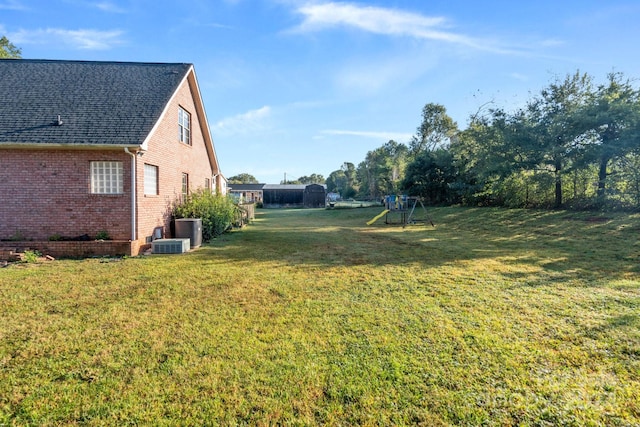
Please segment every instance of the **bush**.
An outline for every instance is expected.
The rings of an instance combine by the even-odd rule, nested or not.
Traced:
[[[33,263],[37,262],[38,258],[42,256],[42,255],[39,251],[35,250],[26,250],[24,253],[24,262],[31,263]]]
[[[95,240],[111,240],[109,235],[107,231],[103,230],[97,233]]]
[[[238,207],[235,205],[230,197],[214,194],[204,190],[199,190],[189,195],[187,199],[174,208],[173,214],[176,219],[183,218],[202,218],[202,232],[204,241],[208,241],[215,237],[224,233],[233,223]]]

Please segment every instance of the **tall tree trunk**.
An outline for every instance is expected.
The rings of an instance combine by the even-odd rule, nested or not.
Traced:
[[[611,156],[602,156],[600,160],[598,175],[598,180],[597,197],[599,201],[604,201],[605,195],[606,185],[607,171],[607,167]]]
[[[555,198],[554,209],[558,209],[562,207],[563,200],[562,185],[562,177],[561,173],[562,169],[562,164],[560,160],[556,160],[555,165]]]

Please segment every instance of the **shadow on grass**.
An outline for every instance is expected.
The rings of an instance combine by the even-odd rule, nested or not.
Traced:
[[[593,286],[606,280],[639,273],[640,248],[636,242],[640,219],[637,215],[611,214],[601,218],[593,214],[559,211],[514,210],[483,208],[432,208],[427,213],[436,225],[423,224],[403,226],[385,224],[384,218],[369,227],[365,223],[380,212],[380,207],[347,210],[260,210],[253,225],[221,237],[193,255],[204,262],[213,257],[234,262],[270,261],[276,264],[303,267],[417,265],[426,268],[458,263],[497,262],[513,267],[501,273],[516,284],[534,286],[560,280],[574,280],[576,285]],[[539,273],[532,275],[530,268],[536,269]]]

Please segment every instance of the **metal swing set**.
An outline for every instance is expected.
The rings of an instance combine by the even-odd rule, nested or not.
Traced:
[[[435,226],[422,201],[419,197],[411,197],[404,195],[387,195],[384,199],[385,209],[379,214],[366,223],[367,225],[371,225],[380,219],[384,216],[386,224],[395,224],[389,216],[399,215],[399,223],[402,224],[403,228],[410,224],[415,224],[419,222],[429,222],[433,228]],[[425,215],[426,219],[421,219],[416,217],[416,208],[419,204]]]

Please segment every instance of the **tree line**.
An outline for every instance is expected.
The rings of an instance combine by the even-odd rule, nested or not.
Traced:
[[[353,197],[378,199],[388,194],[406,194],[420,197],[428,204],[586,209],[595,208],[640,208],[640,91],[621,73],[611,72],[604,83],[596,84],[590,75],[578,71],[563,78],[557,78],[515,111],[508,111],[490,102],[470,116],[466,129],[460,129],[442,105],[431,103],[425,105],[422,112],[422,122],[407,145],[392,140],[367,153],[364,160],[357,165],[346,162],[326,179],[327,191],[340,193],[343,198]]]
[[[300,184],[304,185],[313,184],[325,184],[325,179],[322,174],[314,173],[308,176],[302,176],[298,178],[294,178],[280,181],[280,184]],[[228,183],[233,184],[259,184],[259,182],[254,176],[250,174],[245,172],[232,176],[227,179]]]

